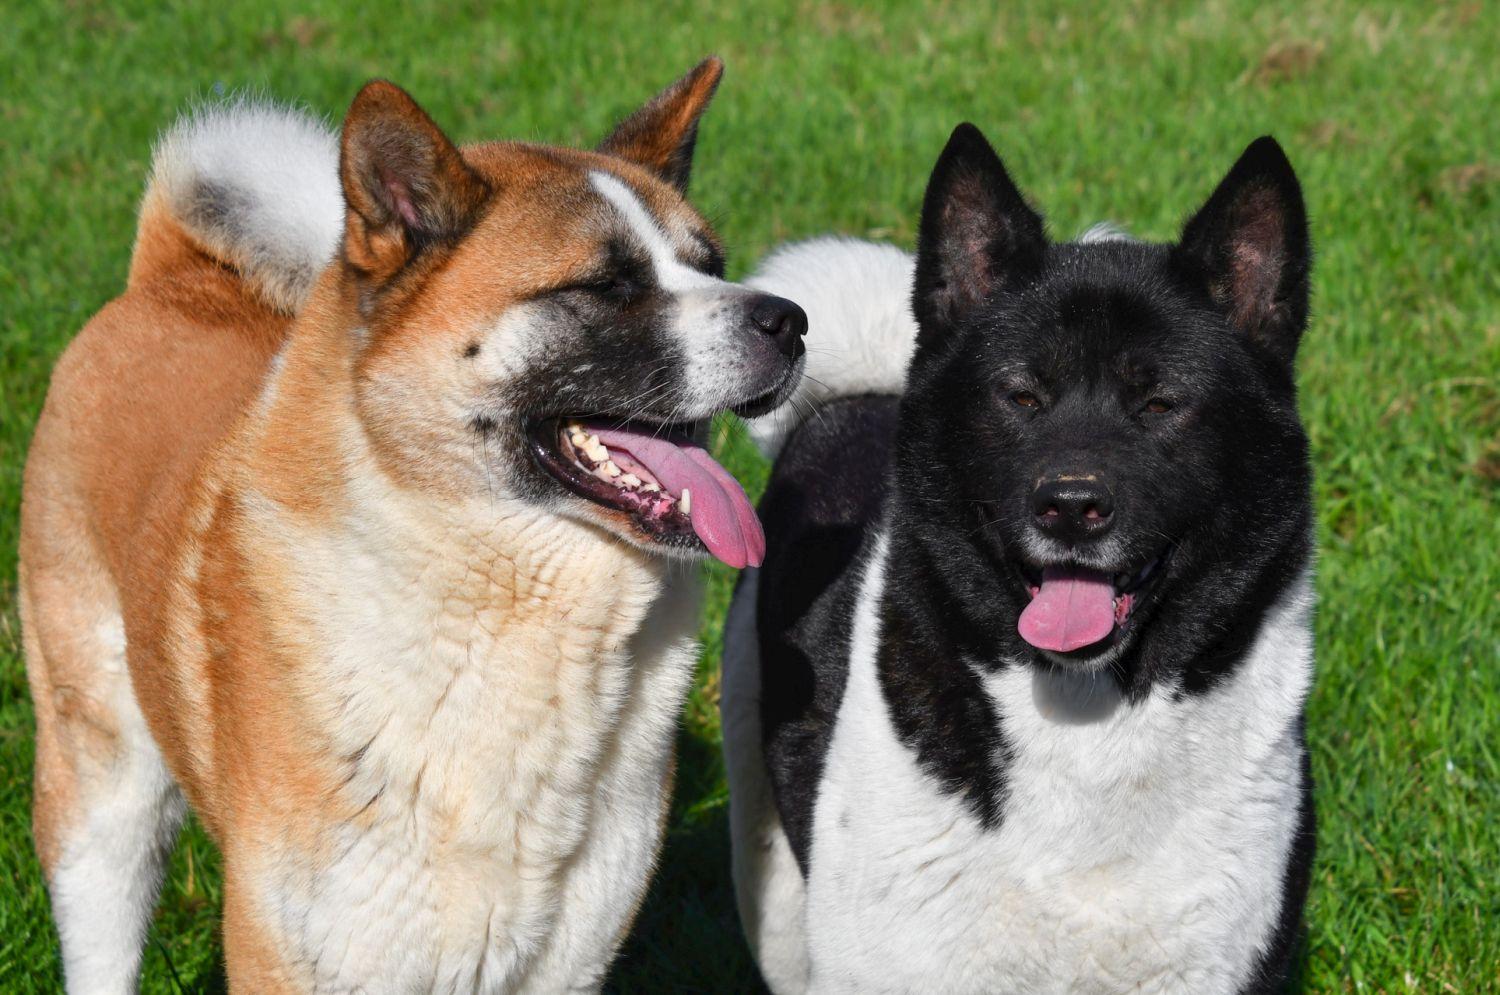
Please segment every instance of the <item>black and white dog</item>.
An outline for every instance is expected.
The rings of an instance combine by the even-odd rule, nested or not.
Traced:
[[[1308,449],[1296,406],[1293,359],[1308,316],[1310,246],[1300,187],[1282,149],[1269,137],[1252,143],[1173,245],[1144,244],[1098,228],[1075,243],[1052,244],[980,131],[967,124],[956,129],[927,187],[915,260],[892,247],[825,239],[781,249],[751,283],[804,304],[816,339],[804,400],[818,406],[803,424],[752,427],[767,452],[780,451],[761,509],[770,547],[762,569],[743,576],[725,633],[724,722],[732,792],[735,876],[742,918],[765,978],[777,992],[1264,992],[1283,985],[1295,953],[1315,836],[1302,711],[1313,671],[1313,536]]]

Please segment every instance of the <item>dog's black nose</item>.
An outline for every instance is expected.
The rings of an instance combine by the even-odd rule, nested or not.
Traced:
[[[762,331],[769,335],[780,352],[793,361],[806,351],[802,340],[808,330],[808,319],[802,308],[792,301],[772,295],[762,295],[751,304],[749,315],[751,322]]]
[[[1096,537],[1108,531],[1112,523],[1114,509],[1111,491],[1100,476],[1094,473],[1074,473],[1049,476],[1040,482],[1031,495],[1031,508],[1036,525],[1049,535],[1066,542],[1075,542]]]

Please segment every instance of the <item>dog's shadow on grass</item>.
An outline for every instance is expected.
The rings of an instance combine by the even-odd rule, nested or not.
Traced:
[[[658,871],[631,934],[612,971],[605,990],[613,992],[765,992],[739,925],[730,870],[729,810],[724,785],[722,756],[719,743],[685,730],[678,735],[678,777],[671,820]]]
[[[684,730],[679,734],[678,781],[670,827],[658,871],[632,931],[611,972],[604,990],[619,993],[712,993],[766,992],[740,930],[730,871],[730,844],[727,797],[723,794],[723,768],[719,744]],[[216,961],[206,975],[176,990],[218,995],[227,993],[221,944],[216,944]],[[1305,933],[1286,993],[1303,992],[1307,946]]]
[[[678,781],[670,827],[658,871],[632,931],[604,988],[617,993],[765,992],[739,927],[730,872],[730,845],[727,798],[723,792],[722,762],[718,744],[684,730],[678,736]],[[227,990],[220,937],[215,933],[215,963],[206,973],[194,979],[180,978],[173,989],[205,995],[225,995]]]

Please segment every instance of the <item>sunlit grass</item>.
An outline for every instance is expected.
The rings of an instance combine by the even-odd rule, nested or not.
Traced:
[[[415,15],[407,3],[68,3],[8,4],[0,46],[0,348],[0,874],[0,991],[57,991],[56,943],[28,834],[31,725],[14,610],[16,513],[24,452],[54,357],[90,314],[121,289],[151,140],[190,97],[250,87],[338,116],[364,78],[382,74],[407,86],[455,135],[590,143],[620,114],[711,50],[725,56],[730,69],[702,133],[694,193],[728,241],[734,273],[782,239],[834,230],[910,243],[925,175],[954,123],[979,122],[1062,236],[1108,217],[1147,237],[1166,238],[1253,136],[1272,131],[1285,143],[1305,183],[1317,239],[1316,316],[1302,352],[1303,405],[1316,450],[1322,545],[1319,678],[1309,714],[1321,828],[1303,976],[1308,991],[1475,992],[1500,988],[1500,576],[1494,491],[1500,472],[1500,128],[1495,123],[1500,26],[1493,4],[1154,3],[1033,5],[1002,13],[980,4],[762,2],[666,5],[467,3]],[[716,702],[719,625],[733,578],[712,569],[701,686],[686,709],[677,799],[662,868],[612,984],[638,991],[731,991],[756,984],[733,912]],[[147,992],[210,991],[220,984],[215,924],[221,893],[216,852],[196,827],[176,854],[145,963]],[[765,469],[746,444],[732,441],[726,458],[758,494]]]

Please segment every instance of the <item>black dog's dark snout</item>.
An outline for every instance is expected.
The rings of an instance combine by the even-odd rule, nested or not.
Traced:
[[[1044,532],[1062,541],[1075,542],[1100,536],[1112,526],[1114,511],[1113,495],[1102,477],[1095,473],[1068,473],[1045,477],[1031,493],[1031,508],[1036,525]]]
[[[792,301],[772,295],[761,295],[750,306],[749,318],[756,327],[770,336],[779,351],[793,361],[806,351],[802,340],[808,330],[808,319],[802,308]]]

